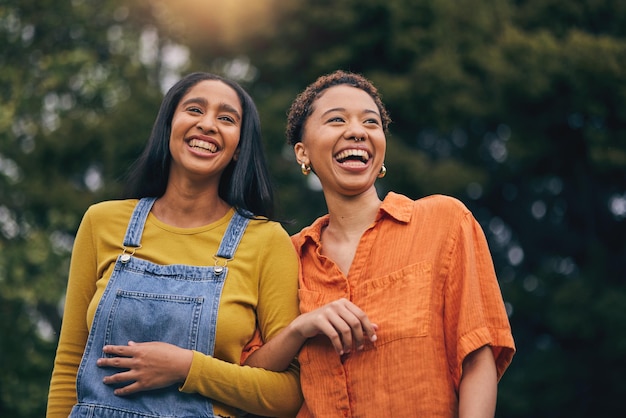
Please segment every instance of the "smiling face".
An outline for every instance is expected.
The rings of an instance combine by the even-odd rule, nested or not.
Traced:
[[[347,85],[338,85],[326,89],[313,103],[313,111],[304,123],[302,141],[293,146],[298,162],[310,165],[319,178],[326,192],[333,191],[347,195],[355,195],[370,189],[374,183],[384,160],[386,141],[379,110],[371,96],[363,90]]]
[[[236,154],[239,145],[242,117],[242,108],[240,100],[236,92],[229,86],[218,80],[203,80],[195,85],[182,97],[173,114],[171,125],[171,132],[169,146],[172,159],[170,173],[170,182],[183,178],[200,181],[212,180],[218,185],[220,176]]]

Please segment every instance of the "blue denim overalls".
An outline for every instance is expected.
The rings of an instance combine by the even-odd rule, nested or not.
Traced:
[[[141,238],[146,220],[155,198],[144,198],[139,201],[130,220],[124,240],[124,251],[117,259],[114,270],[96,311],[77,377],[77,390],[78,404],[73,407],[70,417],[90,417],[125,418],[148,417],[213,417],[213,408],[210,399],[196,394],[181,393],[176,384],[163,389],[142,392],[124,397],[114,396],[113,391],[114,387],[103,384],[102,377],[121,371],[116,369],[96,367],[96,359],[106,356],[102,351],[103,345],[125,345],[130,341],[141,342],[160,341],[212,355],[214,350],[216,322],[221,293],[228,270],[226,263],[231,260],[248,224],[249,219],[235,213],[226,230],[215,258],[215,266],[159,265],[133,257],[135,250],[141,248]]]

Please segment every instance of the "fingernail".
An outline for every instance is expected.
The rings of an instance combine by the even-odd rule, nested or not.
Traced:
[[[375,342],[377,339],[377,335],[372,335],[371,340],[373,342]]]

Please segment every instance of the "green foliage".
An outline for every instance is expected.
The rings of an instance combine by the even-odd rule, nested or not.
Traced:
[[[294,96],[319,75],[340,68],[364,73],[377,84],[394,121],[388,138],[387,177],[378,183],[381,195],[392,189],[415,198],[433,193],[451,194],[463,200],[479,219],[488,237],[519,350],[499,387],[498,417],[615,416],[621,411],[620,396],[626,389],[620,371],[625,369],[626,325],[626,122],[626,3],[618,0],[437,0],[364,0],[287,2],[266,0],[269,13],[250,23],[235,23],[227,40],[225,23],[211,17],[225,15],[217,2],[184,0],[174,3],[146,1],[92,0],[0,1],[0,359],[0,416],[43,416],[73,236],[84,211],[90,203],[119,196],[123,174],[144,144],[160,102],[162,85],[182,71],[209,70],[239,79],[259,105],[270,164],[279,193],[282,217],[295,221],[285,227],[293,233],[326,211],[322,196],[302,175],[284,139],[285,114]],[[189,63],[175,61],[186,52],[180,45],[188,46]]]
[[[0,381],[0,416],[44,416],[50,373],[61,321],[60,311],[67,278],[69,256],[74,235],[83,212],[90,203],[118,194],[119,185],[116,181],[144,144],[160,97],[158,86],[148,84],[150,68],[144,68],[130,52],[137,50],[140,28],[124,22],[129,12],[118,2],[97,2],[76,0],[48,2],[21,1],[17,4],[0,4],[0,44],[4,45],[0,58],[0,157],[0,304],[2,313],[0,350],[3,372]],[[135,42],[120,53],[115,46],[125,33]],[[132,93],[138,100],[126,102]]]

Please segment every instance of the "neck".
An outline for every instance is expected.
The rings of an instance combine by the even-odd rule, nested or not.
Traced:
[[[230,205],[219,197],[217,187],[193,187],[190,185],[182,185],[170,182],[163,196],[156,201],[153,207],[152,212],[157,218],[163,222],[176,227],[191,228],[206,225],[221,219],[227,212],[230,208]]]
[[[349,236],[355,235],[360,236],[374,221],[378,212],[381,202],[374,187],[361,194],[354,196],[337,195],[333,196],[325,196],[329,214],[329,223],[326,229],[338,235]]]

